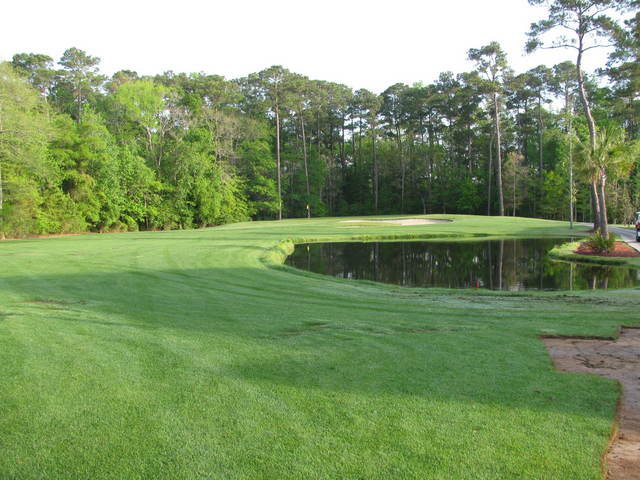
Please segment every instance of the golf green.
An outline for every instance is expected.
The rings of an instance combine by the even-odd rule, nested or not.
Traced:
[[[367,221],[346,223],[337,218],[244,223],[202,230],[77,236],[2,242],[0,248],[0,479],[490,479],[602,479],[602,458],[610,437],[619,390],[616,382],[592,376],[556,372],[539,335],[616,336],[619,326],[634,324],[640,290],[629,290],[511,294],[504,292],[409,288],[326,277],[280,265],[293,242],[356,239],[535,237],[576,235],[565,223],[528,219],[439,215],[454,222],[405,226]]]

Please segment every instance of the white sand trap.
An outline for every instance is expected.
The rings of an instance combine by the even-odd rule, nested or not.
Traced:
[[[428,225],[431,224],[443,223],[447,223],[451,220],[441,220],[418,218],[408,218],[406,219],[400,219],[378,220],[363,219],[355,220],[344,220],[340,223],[372,223],[393,224],[403,226]]]

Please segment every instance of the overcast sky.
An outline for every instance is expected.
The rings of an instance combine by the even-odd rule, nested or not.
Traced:
[[[10,60],[13,54],[22,52],[45,53],[57,60],[65,49],[74,46],[102,59],[101,70],[108,75],[125,68],[146,75],[171,70],[178,72],[202,72],[234,78],[277,64],[312,78],[344,83],[353,88],[367,88],[378,93],[393,83],[431,82],[443,71],[463,72],[473,68],[466,58],[468,49],[480,47],[496,39],[507,52],[512,66],[518,73],[542,63],[549,65],[574,57],[571,51],[545,51],[525,56],[523,49],[529,24],[545,15],[543,10],[529,6],[526,0],[238,0],[114,0],[97,2],[90,0],[6,0],[2,6],[2,27],[0,31],[0,60]],[[604,63],[603,53],[596,50],[588,54],[586,66],[592,70]]]

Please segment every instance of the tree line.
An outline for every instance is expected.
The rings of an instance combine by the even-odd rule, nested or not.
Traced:
[[[501,46],[495,43],[468,50],[475,70],[458,74],[443,72],[434,83],[408,85],[396,82],[380,94],[327,81],[310,79],[277,65],[236,80],[203,73],[166,73],[146,77],[125,69],[107,78],[99,72],[100,59],[70,47],[57,62],[45,54],[19,53],[0,67],[0,236],[91,231],[192,228],[252,219],[379,214],[448,213],[527,216],[592,222],[606,235],[608,222],[626,222],[640,206],[640,171],[638,159],[640,131],[640,17],[635,0],[528,0],[547,7],[548,17],[532,24],[527,49],[566,48],[574,50],[576,60],[514,73]],[[582,62],[591,49],[613,44],[609,62],[596,72],[585,73]],[[634,14],[623,22],[616,22],[611,12]]]

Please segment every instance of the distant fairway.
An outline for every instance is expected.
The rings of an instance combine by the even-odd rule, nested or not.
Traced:
[[[511,294],[503,292],[413,289],[324,277],[276,265],[284,251],[274,247],[282,241],[417,236],[569,236],[565,223],[527,219],[439,216],[454,222],[403,226],[362,221],[350,230],[340,219],[295,220],[236,224],[207,230],[76,236],[0,243],[0,479],[367,479],[494,480],[499,479],[600,480],[601,460],[610,436],[618,392],[617,383],[599,377],[556,373],[539,334],[613,336],[619,324],[636,325],[640,290]]]

